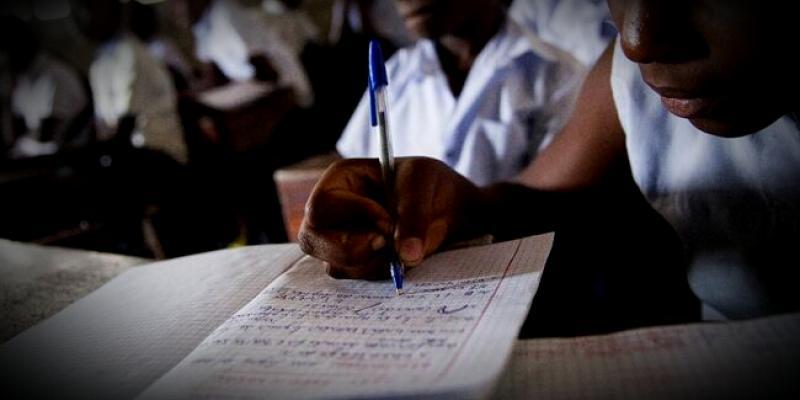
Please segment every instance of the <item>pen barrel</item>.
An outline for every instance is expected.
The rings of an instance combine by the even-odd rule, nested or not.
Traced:
[[[392,216],[393,221],[396,217],[396,204],[394,196],[395,176],[395,162],[394,160],[387,108],[387,87],[383,85],[376,88],[373,93],[372,123],[379,138],[379,160],[381,169],[387,207]],[[404,280],[404,266],[396,253],[393,237],[388,237],[386,249],[390,252],[390,273],[398,294],[401,294]]]
[[[379,159],[382,171],[382,175],[386,192],[387,198],[391,201],[394,186],[395,174],[395,164],[392,145],[387,108],[386,87],[384,86],[375,91],[375,97],[377,116],[377,127],[379,138]]]

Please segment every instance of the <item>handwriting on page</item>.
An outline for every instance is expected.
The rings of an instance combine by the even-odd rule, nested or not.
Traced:
[[[438,379],[452,357],[442,357],[442,353],[455,353],[477,319],[503,275],[496,275],[445,282],[421,282],[411,285],[402,297],[396,297],[390,284],[350,282],[351,291],[328,288],[293,286],[270,287],[262,293],[256,303],[234,316],[208,339],[209,346],[222,348],[223,357],[207,356],[190,360],[195,365],[218,365],[221,372],[215,378],[241,389],[243,384],[254,383],[272,387],[291,386],[295,392],[297,383],[333,389],[343,385],[345,390],[354,385],[375,387],[375,391],[385,392],[388,385],[411,385]],[[296,266],[313,274],[323,270],[314,261]],[[236,370],[230,372],[224,367],[237,365]],[[299,279],[290,284],[303,284]]]
[[[161,385],[161,394],[195,397],[233,397],[242,398],[273,397],[278,398],[341,397],[385,395],[407,391],[409,387],[435,387],[452,367],[460,353],[475,350],[465,345],[476,329],[501,284],[533,274],[515,274],[510,267],[520,243],[513,243],[500,253],[478,254],[468,261],[447,258],[447,253],[436,259],[437,265],[426,265],[410,271],[406,294],[397,297],[390,283],[332,279],[327,276],[320,262],[311,258],[301,260],[213,333],[171,373],[168,390]],[[535,281],[526,280],[522,285],[535,286]]]
[[[255,310],[235,315],[230,322],[219,330],[219,336],[211,340],[213,344],[219,346],[249,346],[263,349],[280,348],[279,352],[264,351],[264,357],[247,357],[243,362],[276,367],[299,366],[305,368],[317,366],[336,367],[426,371],[431,366],[428,352],[456,348],[458,336],[467,332],[467,323],[477,319],[481,310],[481,300],[491,293],[491,286],[497,278],[480,278],[461,282],[457,285],[421,284],[403,297],[400,303],[389,290],[381,290],[384,294],[333,293],[316,290],[309,291],[291,287],[269,288],[261,295],[268,304],[258,305]],[[196,363],[226,362],[218,359],[196,359]],[[384,377],[375,375],[374,380],[383,381]]]

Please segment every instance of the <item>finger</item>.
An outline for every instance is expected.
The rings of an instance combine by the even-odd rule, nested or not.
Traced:
[[[319,229],[304,223],[301,227],[298,239],[302,250],[308,254],[320,259],[338,265],[357,267],[363,264],[377,252],[385,247],[386,241],[384,235],[376,231],[351,231]]]
[[[423,259],[438,250],[446,238],[449,231],[449,224],[442,219],[437,219],[427,225],[426,230],[422,233],[412,233],[399,227],[397,234],[397,250],[402,261],[408,266],[412,267],[421,263]]]
[[[414,159],[399,168],[397,177],[398,187],[402,190],[396,191],[397,213],[397,225],[395,234],[397,251],[402,261],[409,266],[418,265],[424,257],[432,253],[439,248],[447,236],[449,228],[449,221],[448,214],[441,211],[449,209],[452,195],[449,191],[451,186],[441,178],[446,178],[450,169],[440,162],[428,159]]]
[[[338,229],[345,230],[374,230],[385,235],[390,235],[392,223],[390,214],[383,206],[373,199],[341,189],[322,191],[314,194],[306,204],[304,222],[311,227],[324,230]]]
[[[382,193],[383,184],[380,166],[376,159],[343,159],[335,162],[324,172],[314,190],[324,191],[341,189],[371,197],[369,194],[373,193],[377,194]]]
[[[309,224],[315,227],[324,229],[340,227],[351,229],[355,226],[374,226],[388,235],[391,231],[391,216],[380,202],[383,190],[379,166],[375,160],[367,159],[350,159],[337,161],[325,172],[313,189],[306,206],[305,218]]]

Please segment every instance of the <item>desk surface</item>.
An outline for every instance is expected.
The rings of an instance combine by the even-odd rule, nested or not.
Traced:
[[[593,398],[658,399],[694,397],[709,398],[800,398],[800,382],[797,378],[800,367],[800,313],[737,322],[692,324],[637,329],[607,335],[517,341],[508,366],[499,381],[493,397],[507,399],[539,398],[558,399]],[[86,251],[47,247],[0,240],[0,299],[2,306],[3,324],[0,331],[0,343],[43,319],[49,317],[131,267],[150,261],[145,259]]]
[[[22,243],[0,239],[0,313],[3,317],[0,323],[0,343],[5,341],[38,322],[53,315],[75,301],[101,286],[115,276],[133,266],[151,262],[146,259],[98,252],[51,247]]]

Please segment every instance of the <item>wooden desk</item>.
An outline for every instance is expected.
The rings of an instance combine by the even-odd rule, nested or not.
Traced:
[[[304,216],[306,202],[313,188],[323,173],[331,163],[340,158],[336,153],[330,153],[313,157],[296,164],[277,170],[274,174],[274,179],[276,184],[288,239],[296,242],[300,225]]]
[[[243,82],[234,82],[187,96],[190,109],[188,113],[195,119],[200,130],[209,141],[222,145],[224,149],[236,153],[254,149],[269,142],[273,130],[289,111],[297,106],[291,88],[264,82],[247,81]],[[209,121],[214,125],[209,127]]]

